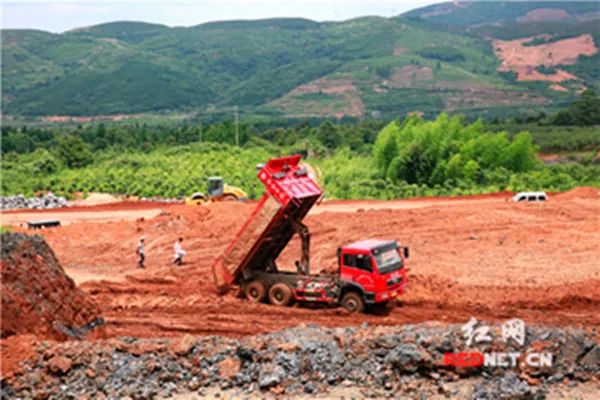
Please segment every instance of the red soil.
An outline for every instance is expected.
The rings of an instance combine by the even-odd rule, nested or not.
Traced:
[[[445,322],[463,322],[472,317],[494,321],[521,317],[529,324],[600,326],[600,270],[598,262],[600,258],[600,201],[592,196],[589,188],[581,188],[569,193],[553,196],[544,204],[525,204],[508,201],[509,195],[388,202],[355,201],[326,203],[318,207],[305,221],[312,233],[312,271],[336,270],[336,247],[356,240],[372,237],[396,239],[411,248],[411,257],[408,261],[408,288],[399,305],[377,315],[350,315],[342,309],[295,306],[288,308],[250,304],[232,291],[221,297],[215,292],[210,265],[228,244],[255,205],[238,203],[217,203],[207,207],[163,206],[164,214],[152,219],[103,223],[80,223],[41,231],[67,271],[100,306],[107,323],[106,335],[128,335],[145,337],[178,336],[186,333],[240,336],[311,322],[329,326],[339,326],[363,323],[386,325],[434,320]],[[147,238],[148,267],[144,270],[136,269],[135,244],[141,234]],[[172,245],[179,235],[188,254],[182,269],[171,267]],[[280,258],[280,267],[288,269],[299,254],[299,242],[293,242]]]
[[[2,317],[1,336],[5,337],[16,334],[34,334],[40,337],[59,339],[66,337],[56,327],[56,323],[71,327],[78,327],[87,323],[99,316],[99,309],[85,292],[79,289],[58,263],[54,254],[42,238],[10,233],[2,235],[2,259],[0,263],[2,276]]]
[[[34,347],[38,340],[34,335],[14,335],[0,340],[0,356],[1,354],[0,376],[5,377],[10,375],[19,369],[21,362],[33,357],[35,354]]]
[[[10,338],[2,341],[2,358],[3,372],[28,355],[32,335],[39,338],[56,339],[64,339],[68,338],[63,329],[78,328],[99,317],[100,311],[89,295],[77,287],[71,278],[67,276],[49,247],[41,238],[10,233],[2,235],[2,258],[0,262],[2,281],[1,328],[1,338]],[[23,342],[19,339],[17,335],[24,335]]]

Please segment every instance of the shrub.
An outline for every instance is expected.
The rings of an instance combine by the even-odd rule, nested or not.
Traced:
[[[382,130],[376,141],[373,152],[377,167],[382,175],[393,181],[401,181],[432,186],[449,180],[456,183],[462,180],[466,182],[476,182],[482,169],[487,170],[501,168],[514,172],[525,172],[531,170],[536,164],[537,149],[533,144],[530,134],[526,132],[518,133],[511,142],[505,132],[491,134],[484,131],[480,121],[470,124],[463,124],[460,117],[449,118],[446,114],[441,114],[435,121],[427,122],[415,117],[411,118],[400,125],[394,121]]]

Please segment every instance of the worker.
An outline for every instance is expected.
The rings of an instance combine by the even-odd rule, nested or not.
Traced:
[[[139,257],[138,266],[140,268],[145,268],[144,264],[145,258],[145,250],[144,246],[145,238],[141,237],[139,240],[136,253],[137,253]]]
[[[180,237],[179,238],[175,243],[174,246],[174,252],[175,252],[173,264],[180,266],[183,264],[183,257],[186,253],[183,249],[181,244],[184,238]]]

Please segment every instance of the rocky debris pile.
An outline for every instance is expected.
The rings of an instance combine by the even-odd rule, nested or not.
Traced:
[[[30,236],[20,233],[3,233],[0,238],[1,242],[1,268],[2,286],[1,315],[1,336],[6,337],[15,334],[32,334],[44,338],[62,339],[81,336],[88,330],[102,323],[98,307],[87,294],[77,287],[72,279],[68,277],[58,262],[54,253],[41,236]]]
[[[200,396],[222,391],[229,397],[243,398],[252,394],[285,396],[327,393],[346,387],[356,388],[365,397],[389,397],[429,398],[433,396],[485,398],[544,398],[548,388],[570,382],[588,382],[600,378],[600,350],[596,333],[554,328],[533,328],[528,331],[525,344],[520,348],[498,340],[481,347],[466,349],[460,326],[423,324],[391,327],[374,327],[324,328],[316,326],[303,326],[237,340],[220,337],[195,337],[187,335],[177,339],[137,339],[125,337],[93,342],[85,341],[54,344],[43,342],[38,345],[36,356],[28,361],[23,371],[2,380],[3,398],[43,398],[53,394],[62,398],[152,398],[192,392]],[[532,350],[551,352],[553,365],[536,368],[521,363],[514,367],[451,367],[443,364],[444,354],[468,351],[520,351],[524,354]],[[474,379],[476,383],[467,388],[458,382]]]
[[[28,198],[22,195],[8,196],[0,196],[0,209],[52,209],[66,207],[68,206],[66,198],[49,193],[49,194],[39,197]]]

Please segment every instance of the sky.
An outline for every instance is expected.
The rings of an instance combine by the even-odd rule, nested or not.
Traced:
[[[10,1],[0,0],[2,5],[2,28],[25,28],[59,32],[100,23],[126,20],[159,23],[171,26],[190,26],[211,21],[238,19],[255,19],[277,17],[303,17],[319,21],[342,20],[367,15],[394,16],[409,10],[442,1],[420,0],[227,0],[178,0],[174,1],[138,0],[105,1],[91,0],[64,0]]]

